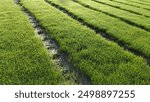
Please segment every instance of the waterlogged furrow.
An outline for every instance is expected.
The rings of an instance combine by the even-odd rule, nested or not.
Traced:
[[[37,84],[64,84],[63,79],[61,73],[53,63],[52,58],[52,57],[46,50],[43,46],[40,40],[35,36],[34,29],[32,29],[32,25],[29,22],[27,17],[21,11],[19,7],[15,4],[13,0],[1,0],[0,3],[0,17],[2,17],[2,19],[0,19],[0,84]]]
[[[48,32],[50,32],[52,38],[56,40],[60,46],[61,50],[62,51],[67,53],[71,62],[74,64],[74,67],[80,69],[82,73],[85,73],[90,79],[93,85],[94,84],[149,84],[150,82],[149,80],[150,76],[150,69],[142,58],[136,56],[124,50],[114,43],[108,41],[101,36],[100,35],[96,35],[96,33],[88,28],[82,25],[78,22],[69,17],[65,14],[50,5],[42,0],[32,0],[28,1],[24,0],[21,0],[24,7],[30,11]],[[64,2],[63,1],[64,5],[68,5],[68,1]]]
[[[119,20],[112,17],[106,15],[102,13],[98,12],[97,11],[88,9],[82,6],[81,5],[70,0],[68,0],[66,4],[65,4],[61,2],[52,0],[48,0],[49,2],[51,1],[52,6],[54,3],[58,5],[59,5],[65,9],[74,16],[78,19],[85,23],[93,29],[93,28],[99,32],[99,31],[105,33],[105,35],[111,37],[110,40],[114,40],[115,38],[115,42],[120,43],[124,46],[124,48],[130,49],[133,53],[138,53],[138,55],[140,55],[148,59],[150,56],[150,50],[149,52],[150,46],[149,47],[150,42],[149,41],[150,37],[150,33],[136,28],[125,23]],[[79,11],[81,12],[78,12]],[[111,39],[112,38],[114,39]]]
[[[111,0],[112,1],[108,0],[91,0],[93,1],[104,4],[110,6],[123,10],[133,13],[145,16],[146,17],[150,18],[150,15],[149,10],[147,10],[140,8],[135,7],[128,5],[123,4],[116,2],[115,2]]]
[[[72,0],[76,2],[77,2],[82,5],[88,8],[101,12],[108,15],[119,19],[133,26],[135,26],[139,28],[143,29],[147,31],[150,31],[150,18],[147,18],[143,16],[135,14],[122,10],[120,10],[116,8],[106,5],[95,2],[90,0],[85,0],[87,1],[83,0]]]

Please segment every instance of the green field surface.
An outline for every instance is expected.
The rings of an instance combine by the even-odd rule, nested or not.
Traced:
[[[70,0],[67,1],[67,3],[65,3],[55,0],[47,0],[50,1],[53,3],[57,3],[55,4],[59,5],[73,14],[84,21],[85,22],[86,22],[92,26],[93,26],[97,29],[101,30],[108,35],[112,36],[116,38],[118,42],[125,43],[128,48],[135,49],[137,53],[138,52],[142,54],[148,58],[150,57],[150,40],[149,42],[150,36],[150,32],[148,32],[133,26],[121,21],[122,20],[117,19],[113,17],[111,17],[103,13],[92,10],[84,7],[77,3]],[[79,11],[81,12],[78,12]]]
[[[150,1],[148,0],[132,0],[132,1],[144,4],[149,5],[150,5]]]
[[[138,0],[138,2],[145,4],[146,4],[150,5],[150,1],[148,0]],[[135,1],[137,0],[133,0]]]
[[[30,84],[34,85],[41,84],[49,85],[53,84],[57,85],[62,84],[80,84],[73,81],[70,81],[71,77],[77,77],[76,82],[82,81],[87,79],[88,83],[92,85],[124,85],[122,84],[131,85],[150,85],[150,32],[136,25],[141,25],[145,27],[149,28],[149,18],[145,16],[140,15],[124,10],[95,2],[94,0],[16,0],[16,4],[14,0],[6,0],[4,1],[0,1],[0,84],[18,84]],[[72,73],[66,72],[64,73],[69,73],[67,79],[62,70],[62,66],[55,63],[54,57],[50,50],[46,49],[44,45],[42,40],[36,35],[35,29],[32,23],[29,19],[32,15],[35,19],[43,29],[47,32],[48,36],[52,39],[58,44],[60,53],[65,55],[64,63],[66,60],[73,69],[68,69],[74,72]],[[124,19],[135,23],[135,25],[123,20]],[[146,4],[145,0],[137,0]],[[142,9],[139,7],[140,11]],[[28,15],[26,14],[28,11]],[[73,75],[75,72],[75,76]]]
[[[135,0],[112,0],[123,4],[124,4],[133,6],[145,9],[150,10],[150,3],[149,5],[147,4],[142,3]]]
[[[140,28],[150,31],[150,18],[149,18],[139,15],[128,12],[129,11],[120,10],[116,8],[102,4],[89,0],[74,0],[77,1],[84,6],[86,6],[93,9],[106,14],[120,19],[124,21],[129,23],[134,26],[135,25]]]
[[[149,10],[144,10],[146,9],[139,8],[132,6],[121,3],[115,2],[112,0],[93,0],[91,1],[96,1],[100,3],[102,3],[109,6],[115,7],[119,9],[125,10],[133,13],[145,16],[149,18],[150,17],[150,13]],[[120,0],[120,1],[121,1],[122,0]]]
[[[22,13],[20,8],[11,0],[4,0],[6,1],[1,0],[0,3],[0,84],[62,84],[63,80],[62,76],[60,71],[56,70],[57,68],[53,63],[48,52],[43,46],[43,45],[38,37],[36,37],[33,29],[31,24],[29,22],[27,16]]]

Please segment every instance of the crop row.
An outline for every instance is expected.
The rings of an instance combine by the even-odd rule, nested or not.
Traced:
[[[125,10],[130,12],[133,13],[137,14],[142,15],[149,18],[150,16],[149,10],[141,9],[143,8],[138,8],[133,6],[127,5],[112,1],[108,0],[92,0],[98,2],[98,3],[102,3],[106,5],[121,9],[121,10]]]
[[[136,6],[134,7],[138,6],[136,7],[140,6],[138,7],[142,6],[140,7],[145,9],[148,8],[149,8],[150,5],[147,3],[137,1],[133,0],[125,0],[127,1],[123,0],[122,1],[116,0],[110,0],[112,1],[120,3],[127,5]]]
[[[150,5],[147,5],[135,2],[136,1],[124,0],[119,1],[121,0],[113,0],[111,1],[117,2],[123,4],[132,6],[140,8],[145,9],[150,11]]]
[[[131,2],[143,5],[144,7],[145,5],[149,6],[150,4],[149,0],[129,0],[127,1]]]
[[[85,23],[91,26],[95,29],[102,32],[111,37],[115,38],[118,43],[120,42],[125,44],[125,46],[131,49],[133,49],[140,53],[148,58],[150,57],[150,50],[149,52],[150,46],[149,47],[150,42],[149,41],[150,37],[150,33],[132,26],[125,23],[118,19],[114,18],[102,13],[98,12],[94,10],[89,9],[82,6],[81,5],[70,0],[67,1],[67,5],[58,1],[52,0],[47,0],[52,4],[56,4],[62,7],[66,10],[72,14],[78,18],[76,19],[80,19]],[[81,12],[78,12],[79,11]]]
[[[69,58],[72,63],[74,67],[80,69],[82,73],[85,73],[90,79],[93,85],[94,84],[149,84],[150,82],[149,80],[150,76],[150,69],[142,58],[136,56],[128,52],[121,48],[116,44],[105,39],[101,36],[96,34],[95,32],[79,23],[79,22],[67,16],[67,15],[53,7],[47,3],[42,0],[32,0],[28,1],[24,0],[21,0],[21,4],[32,13],[41,24],[58,43],[60,47],[62,52],[66,52],[68,54]],[[74,8],[78,13],[81,8],[77,6],[78,7],[74,7],[74,3],[70,2],[71,1],[67,1],[62,4],[67,6],[71,5],[73,9]],[[62,3],[61,1],[58,1],[54,0],[55,2]],[[91,15],[92,15],[90,11],[89,13]],[[81,13],[83,14],[82,10]],[[85,11],[84,14],[86,14]],[[92,20],[95,21],[95,19]]]
[[[106,14],[112,16],[116,18],[118,18],[134,26],[136,26],[147,31],[150,31],[150,18],[147,18],[143,16],[135,14],[122,10],[120,10],[116,8],[106,5],[95,2],[90,0],[85,0],[87,1],[83,0],[75,0],[75,1],[84,6],[92,9]]]
[[[43,46],[40,39],[39,38],[35,36],[34,30],[28,20],[27,16],[22,13],[20,9],[13,1],[14,0],[0,0],[0,51],[0,84],[62,84],[63,80],[62,76],[60,71],[54,68],[58,68],[53,64],[51,56]]]
[[[141,2],[146,4],[150,4],[150,1],[148,0],[138,0],[138,2]]]
[[[130,0],[130,1],[141,4],[149,6],[150,4],[149,0],[145,1],[147,0],[143,1],[145,0]]]

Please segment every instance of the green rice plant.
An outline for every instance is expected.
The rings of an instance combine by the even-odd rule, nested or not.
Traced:
[[[150,5],[146,4],[142,2],[140,2],[136,0],[137,1],[133,0],[120,0],[122,1],[118,0],[111,0],[114,1],[128,5],[129,5],[141,8],[145,9],[150,10]]]
[[[149,10],[147,10],[135,7],[123,4],[116,2],[115,2],[108,0],[93,0],[98,2],[101,3],[111,6],[124,10],[137,14],[145,16],[149,18],[150,17],[150,13]]]
[[[95,2],[90,0],[85,0],[87,1],[83,0],[74,0],[77,2],[81,4],[82,4],[82,5],[95,10],[106,14],[116,18],[118,18],[134,26],[134,25],[140,28],[150,31],[150,18],[147,18],[143,16],[131,13],[127,11],[122,10],[106,5]]]
[[[142,55],[147,57],[148,59],[150,56],[150,43],[149,41],[150,37],[150,33],[136,27],[134,27],[126,23],[121,21],[121,20],[114,18],[102,13],[98,12],[94,10],[89,9],[82,6],[81,5],[70,0],[68,0],[66,4],[58,1],[56,0],[47,0],[50,1],[52,3],[54,3],[62,7],[68,11],[69,12],[78,17],[78,19],[81,19],[85,22],[89,24],[97,29],[101,30],[102,32],[107,33],[107,35],[114,37],[117,39],[117,42],[123,42],[127,47],[135,50]]]
[[[150,4],[150,1],[148,0],[134,0],[145,4]]]
[[[21,10],[14,2],[13,0],[0,0],[0,84],[20,84],[34,84],[32,85],[39,84],[63,84],[64,80],[61,74],[60,70],[57,70],[58,68],[54,63],[52,60],[52,55],[50,55],[48,51],[44,48],[42,43],[40,39],[39,38],[35,36],[35,34],[34,30],[27,17]]]
[[[81,72],[87,75],[90,79],[92,84],[150,84],[150,68],[143,59],[132,54],[120,47],[116,44],[103,38],[102,36],[98,35],[92,30],[84,26],[77,21],[73,19],[57,9],[42,0],[21,0],[21,4],[31,13],[32,13],[44,28],[48,33],[49,31],[50,36],[57,41],[61,49],[61,51],[67,53],[70,61],[74,67],[75,68],[80,69]],[[83,13],[81,14],[85,16],[88,11],[91,16],[94,13],[89,12],[91,10],[86,9],[84,13],[82,9],[84,7],[80,6],[77,6],[79,5],[68,0],[66,2],[62,2],[59,0],[50,0],[64,7],[70,7],[77,12]],[[96,14],[94,10],[95,16],[99,16],[99,13]],[[93,21],[97,20],[94,16]],[[84,17],[87,18],[88,20],[88,17]]]

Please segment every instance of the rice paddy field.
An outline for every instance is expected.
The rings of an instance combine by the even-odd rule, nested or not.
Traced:
[[[88,85],[86,84],[93,85],[150,85],[150,0],[0,0],[0,84],[3,85],[71,85]]]

